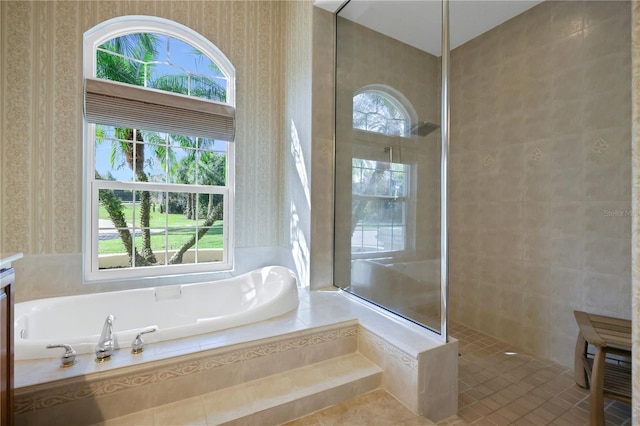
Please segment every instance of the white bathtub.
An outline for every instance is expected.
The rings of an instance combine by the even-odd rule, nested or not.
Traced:
[[[298,306],[298,294],[295,274],[287,268],[273,265],[229,279],[204,283],[129,290],[37,300],[15,304],[15,360],[46,358],[59,356],[59,350],[46,350],[46,344],[69,344],[80,354],[94,352],[107,315],[115,315],[114,327],[116,348],[129,348],[139,330],[155,326],[158,330],[143,337],[146,344],[206,333],[265,320],[289,312]]]

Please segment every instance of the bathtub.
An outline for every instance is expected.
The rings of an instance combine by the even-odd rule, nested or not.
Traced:
[[[107,315],[115,315],[114,328],[116,349],[129,347],[140,330],[156,326],[157,331],[144,335],[144,342],[148,344],[211,332],[265,320],[294,310],[298,304],[297,284],[295,274],[289,269],[278,266],[269,266],[230,279],[201,283],[120,291],[34,300],[16,304],[14,328],[16,360],[47,358],[59,356],[58,350],[46,350],[47,344],[69,344],[80,354],[94,352]]]

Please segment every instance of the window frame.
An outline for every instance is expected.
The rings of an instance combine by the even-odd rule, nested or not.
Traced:
[[[412,150],[405,143],[414,136],[411,130],[412,123],[417,122],[417,113],[407,98],[399,91],[389,86],[381,84],[371,84],[362,87],[353,93],[351,104],[353,108],[353,98],[361,94],[369,92],[385,97],[402,112],[407,122],[407,127],[403,134],[388,134],[377,131],[361,129],[353,126],[353,109],[351,116],[351,128],[354,147],[351,160],[356,159],[379,161],[396,164],[408,165],[406,194],[403,198],[404,202],[404,219],[405,225],[404,248],[399,250],[383,250],[363,252],[353,252],[353,245],[350,244],[351,255],[352,259],[369,259],[389,257],[401,258],[409,256],[416,251],[415,240],[417,193],[417,163],[413,161],[390,161],[384,148],[390,147],[394,149],[402,148]],[[382,200],[386,197],[375,197],[371,198]],[[352,202],[355,194],[352,189]]]
[[[389,161],[368,159],[352,157],[352,163],[354,159],[369,161],[379,161],[391,164],[401,165],[406,167],[406,171],[401,172],[405,175],[405,194],[400,196],[382,195],[369,195],[354,193],[352,188],[352,202],[357,199],[362,200],[371,200],[379,202],[383,202],[391,200],[397,201],[401,201],[403,206],[403,225],[392,225],[391,228],[404,228],[403,248],[399,249],[379,249],[368,251],[353,251],[354,246],[351,242],[351,252],[352,258],[375,258],[391,256],[402,256],[413,251],[413,241],[411,238],[413,227],[411,221],[413,217],[414,202],[411,196],[413,189],[413,171],[414,167],[411,163],[403,162],[397,162],[389,163]],[[379,221],[376,225],[378,230],[381,228]],[[362,247],[362,244],[355,247]],[[354,168],[352,165],[352,172]]]
[[[234,222],[235,174],[235,141],[227,141],[225,158],[226,172],[225,187],[217,186],[143,182],[126,182],[128,189],[137,190],[141,188],[152,191],[222,194],[224,198],[223,211],[223,260],[218,262],[195,263],[112,269],[99,269],[98,245],[99,237],[98,213],[100,204],[98,197],[98,190],[112,188],[119,183],[106,180],[95,179],[95,161],[96,125],[87,121],[86,117],[83,113],[83,145],[84,149],[83,178],[83,282],[100,282],[119,281],[168,276],[187,273],[203,273],[232,271],[234,267]],[[96,78],[97,64],[97,48],[105,42],[116,37],[134,33],[156,33],[177,39],[196,48],[214,62],[227,79],[226,104],[235,108],[235,69],[229,60],[215,45],[193,30],[181,24],[162,18],[147,16],[123,16],[106,21],[85,32],[83,44],[83,78]]]
[[[417,115],[407,98],[398,91],[388,86],[379,84],[372,84],[363,87],[356,91],[352,98],[352,126],[353,130],[368,133],[383,135],[389,137],[397,137],[408,138],[412,137],[411,130],[412,123],[417,122]],[[356,112],[353,108],[353,99],[360,95],[368,93],[382,97],[387,99],[395,108],[401,112],[406,122],[406,126],[402,134],[390,134],[374,130],[362,129],[353,126],[353,116]]]

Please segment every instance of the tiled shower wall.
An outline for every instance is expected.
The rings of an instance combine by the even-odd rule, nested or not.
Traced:
[[[631,118],[630,27],[631,1],[546,1],[454,50],[451,55],[451,122],[450,281],[452,319],[571,367],[577,329],[572,310],[577,309],[625,318],[631,318],[631,263],[630,256],[631,212]]]
[[[637,212],[640,212],[640,92],[637,88],[640,88],[640,2],[632,2],[632,46],[631,50],[632,74],[632,145],[632,208],[634,213],[632,217],[632,293],[632,312],[636,313],[633,319],[633,351],[634,357],[633,361],[637,366],[640,361],[640,325],[636,319],[640,308],[640,216]],[[636,368],[633,379],[633,423],[637,424],[640,420],[640,375]]]

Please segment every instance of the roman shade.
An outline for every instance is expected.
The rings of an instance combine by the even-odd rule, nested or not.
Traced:
[[[204,99],[101,79],[85,78],[85,114],[87,121],[91,123],[161,132],[172,134],[207,138],[228,141],[233,141],[235,136],[235,108],[229,105]]]

